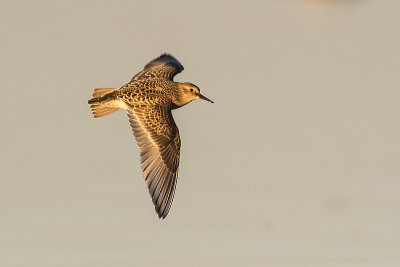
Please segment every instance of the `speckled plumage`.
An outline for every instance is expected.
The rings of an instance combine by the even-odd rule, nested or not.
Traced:
[[[177,180],[180,156],[180,140],[179,131],[172,116],[171,110],[182,106],[196,99],[200,98],[212,102],[212,101],[200,94],[199,88],[191,83],[179,83],[173,81],[174,76],[185,68],[172,56],[163,54],[146,65],[143,70],[134,76],[130,82],[118,89],[110,88],[98,88],[94,90],[93,98],[89,100],[94,117],[98,118],[112,113],[120,109],[126,109],[131,126],[140,151],[142,168],[145,180],[157,212],[160,218],[166,218],[172,203]]]

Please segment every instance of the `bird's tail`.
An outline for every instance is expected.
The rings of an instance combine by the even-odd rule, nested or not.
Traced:
[[[120,109],[118,105],[118,101],[115,100],[114,94],[111,93],[118,89],[114,88],[95,88],[93,94],[92,93],[93,98],[88,101],[89,106],[90,105],[94,118],[99,118],[110,114]]]

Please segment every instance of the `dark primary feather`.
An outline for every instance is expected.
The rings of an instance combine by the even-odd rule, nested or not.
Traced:
[[[170,106],[166,104],[163,105],[138,105],[127,109],[129,119],[134,135],[139,147],[141,156],[141,162],[145,180],[157,212],[160,218],[166,218],[173,200],[177,179],[180,155],[180,140],[179,131],[173,119]]]
[[[137,81],[144,80],[168,80],[172,81],[175,75],[181,72],[184,68],[180,62],[172,56],[167,54],[164,54],[159,57],[153,60],[147,64],[142,71],[137,74],[131,79],[130,83]]]
[[[184,69],[181,63],[176,59],[172,56],[168,54],[162,54],[162,55],[155,59],[145,65],[144,69],[149,69],[158,66],[166,65],[170,65],[175,67],[181,71]]]

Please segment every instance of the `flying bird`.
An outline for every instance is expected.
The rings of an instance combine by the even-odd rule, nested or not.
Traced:
[[[180,62],[170,55],[164,54],[145,65],[144,69],[133,77],[130,82],[119,88],[95,88],[92,97],[88,102],[95,118],[100,118],[121,109],[126,110],[137,143],[140,151],[142,172],[159,218],[165,218],[170,210],[174,196],[177,181],[180,156],[181,143],[178,128],[173,118],[171,110],[181,107],[196,99],[201,99],[215,103],[200,93],[200,89],[194,84],[186,82],[182,83],[172,81],[175,75],[181,72],[184,68]]]

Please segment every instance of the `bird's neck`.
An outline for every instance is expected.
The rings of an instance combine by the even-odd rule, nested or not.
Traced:
[[[175,109],[183,106],[187,104],[193,100],[194,99],[192,99],[183,93],[182,86],[184,86],[184,84],[182,83],[177,83],[175,90],[173,90],[172,98],[173,108]]]
[[[181,95],[177,94],[174,94],[176,95],[172,97],[172,103],[174,104],[175,108],[178,108],[183,106],[187,104],[193,100],[189,99],[188,99]]]

